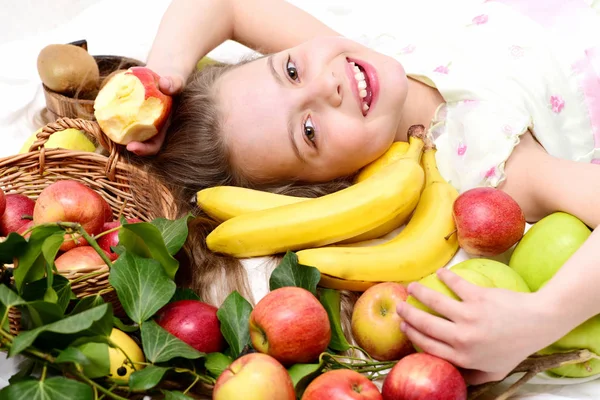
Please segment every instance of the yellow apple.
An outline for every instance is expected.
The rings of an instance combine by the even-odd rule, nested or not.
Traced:
[[[419,280],[419,283],[427,287],[456,300],[459,300],[458,296],[453,292],[438,278],[436,272]],[[478,271],[467,269],[459,269],[454,272],[466,280],[478,286],[491,288],[494,287],[493,281]],[[441,316],[440,314],[432,310],[428,307],[412,296],[409,296],[407,300],[408,304],[437,316]]]
[[[58,131],[52,134],[44,145],[44,148],[48,149],[53,148],[59,148],[71,150],[92,152],[95,151],[96,147],[92,141],[90,141],[84,133],[77,129],[69,128],[62,131]],[[19,152],[19,154],[27,153],[37,138],[37,134],[42,130],[40,129],[28,137]]]
[[[225,370],[221,374],[216,381],[213,392],[213,400],[295,400],[296,396],[292,380],[286,369],[275,359],[267,354],[259,353],[251,353],[238,358]]]
[[[532,291],[536,291],[553,276],[556,272],[587,239],[591,233],[590,229],[582,222],[574,216],[561,212],[557,212],[546,217],[537,222],[523,237],[514,250],[510,260],[509,264],[525,281]]]
[[[407,300],[408,293],[405,287],[399,283],[385,282],[373,286],[366,290],[356,302],[353,310],[351,323],[352,333],[359,346],[369,353],[374,359],[384,361],[397,360],[414,351],[412,343],[400,329],[402,319],[396,311],[396,305]]]
[[[130,376],[134,371],[134,370],[128,361],[126,355],[135,363],[141,363],[145,362],[145,358],[141,349],[134,340],[125,333],[113,327],[109,339],[120,348],[109,347],[110,373],[111,380],[128,382]],[[140,370],[145,366],[140,364],[135,364],[135,370]]]

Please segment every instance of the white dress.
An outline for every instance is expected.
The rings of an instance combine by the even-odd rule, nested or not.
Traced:
[[[550,155],[575,161],[600,163],[600,11],[597,2],[578,0],[494,0],[477,2],[454,13],[451,22],[430,26],[423,20],[423,29],[400,29],[401,33],[392,28],[365,43],[376,50],[394,57],[402,63],[409,76],[438,89],[447,102],[438,109],[429,129],[438,149],[437,159],[442,175],[461,192],[477,186],[496,186],[505,179],[504,165],[522,134],[529,129]]]

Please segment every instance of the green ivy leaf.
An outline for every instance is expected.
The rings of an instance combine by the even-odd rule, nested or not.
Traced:
[[[294,252],[288,251],[283,258],[278,267],[276,267],[272,273],[269,282],[271,292],[272,291],[278,288],[289,286],[293,286],[303,288],[316,295],[316,289],[317,285],[320,280],[320,273],[317,268],[303,265],[298,263],[298,258]]]
[[[99,295],[90,295],[92,296],[87,296],[80,299],[75,305],[73,309],[70,313],[70,315],[75,315],[103,304],[105,304],[104,299]]]
[[[216,352],[206,354],[205,367],[211,376],[218,378],[223,371],[226,370],[233,361],[232,358],[222,353]]]
[[[13,344],[9,352],[9,356],[13,356],[21,352],[32,344],[40,334],[47,332],[52,332],[61,335],[63,340],[68,340],[69,337],[63,337],[66,335],[77,334],[77,337],[100,335],[108,337],[112,329],[112,309],[108,304],[104,304],[94,308],[40,327],[28,331],[24,331],[14,338]]]
[[[164,269],[170,279],[174,279],[177,270],[179,265],[178,261],[170,254],[166,246],[160,231],[157,227],[149,223],[135,223],[123,225],[119,235],[119,243],[125,246],[126,250],[134,243],[138,246],[138,240],[141,239],[146,247],[150,258],[157,260]]]
[[[52,268],[54,265],[54,260],[55,260],[59,250],[64,241],[64,232],[60,231],[61,232],[56,232],[48,237],[44,241],[42,245],[42,253],[44,257],[47,264]]]
[[[26,304],[26,300],[22,299],[18,294],[13,291],[7,286],[3,284],[0,284],[0,302],[6,307],[11,307]]]
[[[310,382],[319,375],[320,375],[323,368],[323,363],[318,364],[295,364],[288,369],[288,372],[291,378],[298,398],[301,398],[304,391]]]
[[[338,290],[330,289],[320,289],[319,300],[327,312],[329,318],[331,330],[331,339],[328,347],[336,351],[345,351],[349,349],[350,345],[347,340],[342,329],[340,316],[341,302],[341,295]]]
[[[93,379],[103,377],[108,375],[110,371],[109,346],[105,343],[86,343],[76,347],[68,347],[60,352],[59,356],[55,359],[57,363],[65,363],[69,362],[81,366],[86,377]]]
[[[71,289],[70,281],[62,275],[55,275],[51,286],[57,297],[54,302],[61,308],[63,312],[66,310],[70,300],[74,295]],[[28,301],[32,301],[44,299],[47,294],[47,281],[46,277],[30,283],[25,284],[22,291],[22,297]]]
[[[20,235],[13,232],[8,235],[6,239],[2,242],[0,242],[0,264],[12,264],[14,259],[15,258],[21,256],[25,251],[27,247],[28,243],[26,239]]]
[[[221,324],[221,331],[230,348],[233,358],[237,358],[245,346],[250,343],[249,324],[249,318],[252,311],[252,307],[250,303],[235,290],[227,297],[217,312],[217,316]]]
[[[26,304],[22,311],[22,324],[28,329],[33,329],[60,320],[64,315],[62,309],[55,303],[48,302],[41,300],[37,301],[33,301]]]
[[[0,400],[19,400],[23,399],[42,400],[64,400],[67,393],[70,399],[85,400],[90,400],[94,399],[92,387],[80,382],[62,377],[52,377],[43,381],[31,380],[22,381],[5,387],[0,393]]]
[[[160,383],[164,375],[170,368],[151,365],[139,370],[132,373],[129,379],[129,386],[132,391],[145,391],[153,388]]]
[[[110,284],[116,289],[119,300],[130,319],[140,325],[154,314],[169,301],[175,291],[176,285],[167,275],[158,261],[140,257],[125,250],[113,264],[109,278]]]
[[[135,324],[133,325],[127,325],[120,320],[119,318],[115,317],[113,317],[113,325],[118,329],[122,331],[130,333],[139,330],[139,326]]]
[[[162,392],[165,396],[164,400],[192,400],[194,399],[186,395],[179,391],[170,391],[162,390]]]
[[[194,216],[190,213],[181,218],[172,220],[161,218],[154,219],[151,224],[157,227],[160,232],[169,254],[174,255],[183,247],[188,235],[188,223]]]
[[[188,288],[177,288],[173,296],[170,300],[169,303],[181,300],[201,300],[199,296],[192,290]]]
[[[176,357],[180,357],[190,359],[196,359],[204,356],[204,353],[198,351],[165,330],[155,322],[150,320],[142,324],[140,329],[144,353],[147,359],[152,363],[159,363],[168,361]]]
[[[23,253],[18,258],[18,268],[15,268],[14,273],[15,285],[19,293],[24,283],[34,281],[42,278],[45,273],[45,261],[42,255],[42,248],[46,240],[54,235],[64,235],[63,231],[60,227],[53,225],[46,226],[40,225],[32,230],[31,235],[28,241],[28,245]],[[53,243],[56,239],[49,239]]]

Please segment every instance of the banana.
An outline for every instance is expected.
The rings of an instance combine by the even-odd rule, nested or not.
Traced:
[[[197,192],[196,200],[199,207],[208,215],[218,222],[222,222],[237,216],[251,212],[263,210],[289,204],[294,204],[311,199],[309,198],[289,196],[240,187],[230,186],[217,186],[204,189]],[[409,142],[395,142],[382,156],[366,166],[361,170],[355,179],[355,183],[362,181],[403,156],[408,150]],[[340,243],[348,244],[380,238],[401,226],[408,220],[410,213],[401,213],[385,223],[357,236],[345,240]]]
[[[206,243],[210,250],[239,257],[248,257],[268,255],[293,250],[323,246],[356,236],[383,224],[402,213],[410,214],[418,204],[424,180],[424,172],[419,163],[422,154],[424,131],[423,126],[414,126],[409,131],[409,151],[401,158],[367,179],[340,191],[310,200],[240,215],[223,222],[207,236]]]
[[[417,280],[432,273],[447,264],[458,250],[456,235],[452,234],[455,230],[455,224],[452,215],[452,206],[459,193],[445,181],[438,171],[435,158],[435,147],[426,146],[423,156],[423,163],[426,178],[425,187],[413,216],[402,232],[388,242],[378,245],[365,247],[351,246],[332,246],[298,251],[297,256],[300,263],[318,268],[324,278],[320,284],[326,287],[333,284],[337,288],[345,288],[351,290],[357,287],[366,286],[366,282],[381,282],[385,281],[406,282]],[[337,278],[333,283],[329,277]]]

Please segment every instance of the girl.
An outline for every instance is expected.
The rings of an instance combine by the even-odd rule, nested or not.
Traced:
[[[405,140],[408,127],[416,123],[427,126],[438,147],[438,163],[443,176],[461,191],[484,185],[498,187],[518,201],[530,223],[559,210],[575,215],[593,229],[600,225],[600,168],[595,164],[600,156],[599,14],[586,2],[492,0],[466,5],[443,30],[423,26],[403,43],[391,32],[376,43],[381,53],[344,38],[293,5],[277,0],[174,0],[164,16],[147,63],[161,76],[160,87],[167,94],[181,93],[168,130],[148,142],[128,144],[128,151],[148,157],[148,164],[175,192],[180,212],[189,210],[187,202],[199,189],[216,185],[239,185],[302,196],[318,196],[348,186],[349,176],[384,153],[392,142]],[[404,320],[403,329],[414,344],[465,369],[467,382],[474,384],[501,379],[524,358],[562,337],[576,326],[600,312],[600,263],[598,253],[600,234],[596,229],[587,242],[539,292],[528,294],[476,287],[444,268],[438,276],[463,300],[459,303],[413,282],[408,292],[449,319],[438,318],[404,304],[397,311]],[[203,238],[215,225],[207,219],[197,219],[187,248],[192,268],[186,282],[208,298],[217,285],[224,292],[247,287],[245,276],[237,261],[207,251]],[[229,38],[269,55],[234,66],[217,65],[192,74],[197,60]]]

